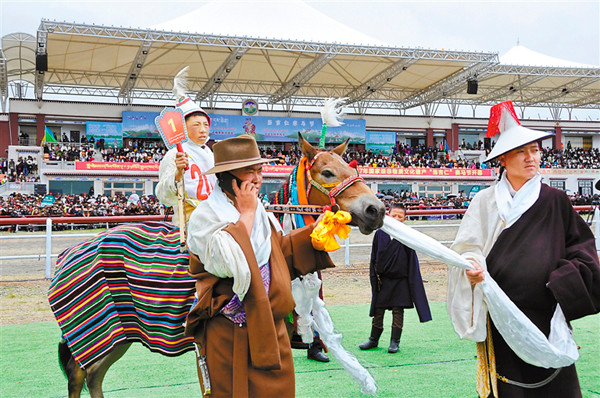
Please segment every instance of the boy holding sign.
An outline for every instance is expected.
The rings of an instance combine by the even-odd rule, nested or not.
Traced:
[[[169,150],[160,163],[159,172],[159,181],[156,187],[156,195],[164,205],[173,207],[174,211],[173,222],[183,228],[194,208],[202,201],[208,198],[216,182],[216,177],[212,175],[204,175],[204,172],[214,166],[214,157],[212,151],[206,144],[209,138],[209,131],[211,120],[208,114],[185,94],[186,78],[188,66],[174,78],[174,91],[178,98],[176,112],[163,111],[157,124],[168,146],[178,144]],[[185,188],[184,199],[184,210],[185,220],[180,220],[178,213],[178,205],[177,186],[183,182]],[[179,115],[183,115],[187,137],[185,141],[185,131],[181,134],[181,127],[177,125],[182,121]]]

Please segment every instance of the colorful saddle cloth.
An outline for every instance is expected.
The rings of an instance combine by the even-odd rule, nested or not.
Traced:
[[[188,273],[189,258],[187,253],[181,253],[179,249],[179,229],[174,224],[158,222],[147,223],[125,224],[108,230],[61,253],[58,258],[56,273],[51,283],[48,294],[50,305],[62,331],[63,336],[78,364],[84,369],[110,352],[113,347],[119,343],[138,341],[154,352],[169,356],[176,356],[193,349],[193,338],[183,337],[183,324],[194,298],[195,281]]]

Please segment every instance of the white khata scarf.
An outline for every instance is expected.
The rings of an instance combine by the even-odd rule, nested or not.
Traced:
[[[253,228],[250,238],[253,250],[259,267],[267,263],[269,260],[271,252],[271,230],[268,216],[260,200],[257,200],[257,205]],[[222,190],[218,183],[207,201],[217,217],[222,221],[229,223],[235,223],[240,219],[240,214],[231,201]]]
[[[499,215],[503,222],[506,228],[511,226],[538,200],[541,189],[541,175],[538,173],[524,184],[519,190],[515,192],[507,178],[507,173],[503,172],[501,179],[497,184],[495,190],[495,197]]]

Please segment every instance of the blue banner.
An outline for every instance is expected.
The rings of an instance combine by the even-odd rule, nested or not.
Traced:
[[[396,144],[396,132],[384,131],[366,131],[366,149],[379,154],[389,155],[393,153],[394,148]]]
[[[282,117],[227,115],[211,114],[210,139],[220,140],[245,134],[253,134],[257,141],[297,142],[297,135],[299,131],[310,143],[318,143],[321,134],[322,122],[320,118]],[[154,123],[154,119],[161,113],[155,112],[122,111],[123,137],[160,138],[159,133]],[[350,143],[363,145],[366,141],[366,121],[355,119],[343,119],[344,125],[337,127],[327,127],[326,143],[331,144],[342,143],[345,139],[350,138]]]
[[[123,147],[123,141],[122,124],[115,122],[100,122],[86,121],[86,136],[88,141],[92,136],[97,143],[100,139],[104,139],[105,145],[106,147],[110,146]]]
[[[308,142],[318,143],[321,133],[322,123],[320,118],[281,117],[261,116],[211,115],[211,139],[220,140],[240,135],[245,133],[253,135],[257,141],[297,142],[297,135],[299,131]],[[342,143],[346,138],[350,138],[350,143],[365,143],[366,120],[343,119],[344,125],[337,127],[327,127],[326,143]]]
[[[160,112],[127,111],[122,111],[122,125],[123,137],[128,138],[128,137],[137,138],[161,138],[154,122],[156,117],[160,115]]]

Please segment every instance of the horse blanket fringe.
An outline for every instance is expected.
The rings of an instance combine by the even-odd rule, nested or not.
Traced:
[[[189,256],[179,251],[179,229],[171,223],[149,222],[123,225],[108,230],[61,253],[58,258],[56,272],[48,292],[49,302],[67,343],[76,361],[84,369],[108,354],[113,347],[120,343],[138,341],[152,351],[169,356],[177,356],[193,349],[193,338],[183,336],[185,319],[194,298],[195,284],[188,272]]]

